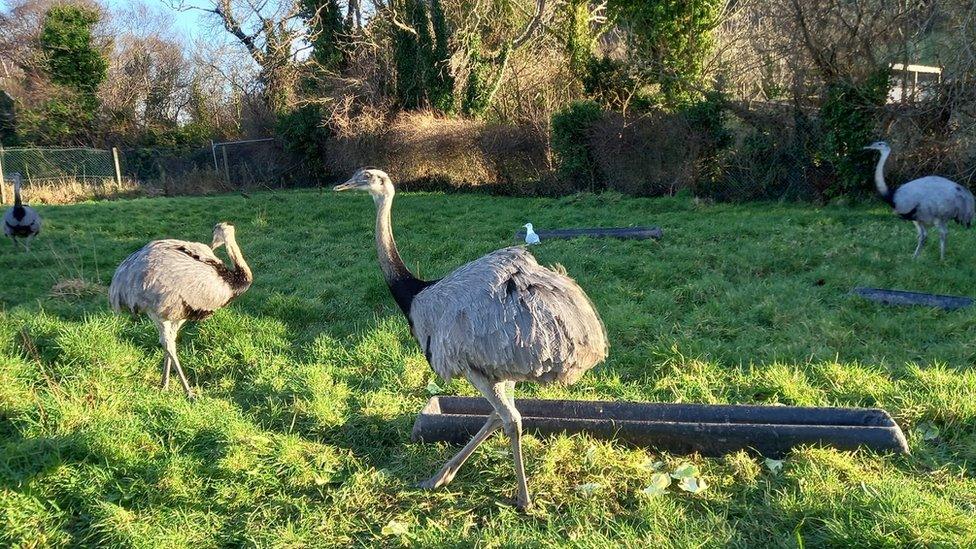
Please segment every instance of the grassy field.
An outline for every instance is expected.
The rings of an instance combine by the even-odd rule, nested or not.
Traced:
[[[361,546],[410,544],[432,546],[676,546],[973,546],[976,542],[976,309],[951,312],[885,307],[847,296],[855,284],[974,295],[975,235],[953,228],[946,262],[938,262],[937,241],[911,262],[915,231],[881,206],[816,208],[808,205],[706,205],[683,199],[634,199],[608,195],[547,199],[516,199],[466,195],[399,195],[393,216],[402,254],[414,271],[432,279],[509,242],[514,231],[527,220],[539,227],[660,224],[666,232],[661,243],[586,239],[545,243],[533,250],[542,264],[562,263],[590,295],[608,325],[611,357],[572,387],[521,387],[518,395],[676,402],[880,406],[890,411],[906,432],[913,454],[905,457],[798,448],[775,473],[761,459],[743,453],[719,459],[667,455],[579,437],[525,438],[526,468],[536,507],[526,516],[511,507],[516,488],[507,440],[496,435],[480,449],[448,488],[429,493],[412,487],[437,469],[457,448],[411,443],[410,428],[435,379],[381,280],[373,246],[373,206],[368,197],[315,190],[225,197],[153,199],[42,207],[46,230],[30,255],[0,246],[0,546]],[[211,319],[183,330],[181,360],[201,398],[187,402],[177,384],[165,393],[157,388],[161,355],[152,323],[111,315],[103,292],[117,263],[151,238],[174,237],[207,242],[216,220],[232,221],[257,279],[248,294]],[[657,460],[669,471],[686,462],[697,465],[709,487],[696,495],[672,487],[663,495],[644,494]],[[440,388],[447,394],[475,394],[464,380]]]

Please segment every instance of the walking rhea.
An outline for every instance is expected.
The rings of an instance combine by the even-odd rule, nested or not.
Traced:
[[[540,266],[530,252],[521,246],[501,249],[468,263],[438,281],[424,281],[415,277],[403,263],[393,237],[391,214],[395,191],[388,174],[378,169],[361,169],[334,191],[355,190],[369,192],[376,206],[376,244],[381,270],[396,302],[410,324],[413,335],[436,373],[446,380],[462,375],[490,401],[493,411],[482,428],[463,449],[420,486],[431,489],[448,484],[476,448],[500,426],[510,439],[518,485],[518,505],[525,510],[530,504],[521,451],[522,423],[513,395],[516,381],[571,383],[607,357],[608,347],[604,325],[590,300],[574,280],[564,274]]]
[[[156,324],[164,353],[161,366],[163,390],[168,387],[171,369],[175,368],[188,397],[193,398],[193,392],[178,360],[176,344],[178,332],[187,320],[204,320],[246,291],[253,281],[252,273],[236,242],[234,225],[219,223],[214,227],[212,245],[170,239],[153,241],[131,255],[118,266],[109,289],[109,297],[112,308],[117,312],[127,311],[134,314],[146,313]],[[212,251],[225,244],[232,266],[228,268]]]

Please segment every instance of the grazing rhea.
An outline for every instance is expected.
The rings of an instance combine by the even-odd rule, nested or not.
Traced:
[[[25,250],[29,251],[31,241],[39,234],[41,227],[41,219],[39,215],[33,208],[23,205],[21,194],[21,177],[19,173],[13,174],[15,203],[13,207],[4,214],[4,234],[11,239],[16,247],[17,239],[26,239],[24,243]]]
[[[948,231],[947,222],[952,219],[969,228],[974,216],[974,198],[971,192],[957,183],[939,176],[927,176],[913,180],[893,190],[886,185],[884,178],[884,165],[891,152],[889,145],[883,141],[878,141],[864,148],[879,151],[880,155],[875,171],[875,182],[879,193],[901,218],[913,221],[918,231],[918,243],[912,258],[917,258],[926,241],[927,235],[926,225],[935,226],[940,233],[940,258],[944,260],[946,239]]]
[[[386,172],[366,168],[357,172],[349,181],[333,188],[337,191],[355,189],[369,192],[376,206],[376,244],[381,269],[396,302],[408,320],[414,336],[435,372],[448,381],[455,376],[463,376],[490,401],[493,411],[482,428],[463,449],[420,487],[435,488],[448,484],[475,449],[500,426],[510,438],[518,485],[518,505],[524,509],[530,505],[521,452],[521,417],[514,403],[514,385],[519,381],[572,383],[607,356],[608,346],[603,323],[584,291],[569,276],[540,266],[523,246],[500,249],[465,265],[438,281],[419,281],[403,264],[393,237],[391,211],[395,190]]]
[[[237,244],[234,227],[227,223],[219,223],[214,227],[212,245],[170,239],[153,241],[131,255],[119,265],[113,277],[109,290],[109,297],[112,308],[117,312],[127,311],[133,314],[145,313],[156,323],[164,353],[161,367],[162,375],[161,385],[163,389],[168,387],[171,368],[175,369],[189,398],[194,396],[177,356],[176,341],[179,330],[187,320],[203,320],[247,290],[253,281],[252,273]],[[225,244],[233,268],[228,268],[212,251]]]

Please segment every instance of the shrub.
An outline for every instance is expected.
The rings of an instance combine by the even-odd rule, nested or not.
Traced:
[[[290,112],[280,116],[276,123],[276,134],[281,137],[286,149],[292,154],[306,167],[309,174],[315,176],[321,176],[328,163],[325,154],[326,143],[330,134],[328,128],[324,125],[322,112],[317,104],[306,104]]]
[[[821,158],[831,164],[836,172],[837,182],[826,190],[826,196],[830,198],[854,192],[864,192],[868,187],[864,184],[870,175],[873,158],[861,148],[876,138],[877,125],[889,90],[890,70],[884,69],[876,72],[859,85],[848,81],[838,81],[828,85],[825,98],[820,110],[820,118],[823,137],[820,152]]]
[[[603,117],[603,109],[595,101],[580,101],[571,104],[565,109],[552,115],[552,149],[555,154],[560,177],[567,180],[581,180],[574,187],[594,189],[601,181],[594,158],[589,147],[590,137],[595,124]]]
[[[694,186],[698,176],[703,139],[687,119],[679,114],[655,110],[636,117],[626,117],[619,113],[607,113],[595,124],[588,142],[600,174],[605,177],[607,188],[626,194],[642,196],[674,195],[682,189]]]

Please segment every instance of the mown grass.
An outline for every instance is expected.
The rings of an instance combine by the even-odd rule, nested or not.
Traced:
[[[976,312],[889,308],[847,296],[853,285],[866,285],[974,295],[974,235],[954,229],[944,264],[931,244],[919,261],[909,261],[915,231],[880,207],[814,207],[806,205],[704,205],[681,199],[650,200],[588,195],[554,200],[430,194],[401,194],[394,213],[399,245],[410,267],[427,277],[439,277],[466,261],[510,243],[512,234],[526,220],[545,227],[660,224],[666,237],[660,242],[584,239],[546,243],[533,250],[542,263],[562,263],[590,295],[604,317],[611,341],[611,357],[572,387],[522,387],[520,395],[681,402],[879,406],[891,411],[906,432],[913,452],[909,457],[802,447],[789,456],[778,475],[746,453],[715,459],[664,455],[581,437],[525,438],[526,467],[536,506],[527,516],[511,508],[515,487],[507,441],[498,436],[485,443],[449,488],[427,493],[411,486],[438,468],[457,448],[411,443],[409,430],[434,378],[388,294],[375,263],[372,202],[364,196],[336,196],[324,190],[238,196],[136,200],[40,208],[46,226],[31,255],[0,247],[0,545],[305,546],[389,545],[580,546],[973,546],[976,542]],[[111,315],[103,292],[118,261],[150,239],[171,236],[207,242],[217,220],[231,220],[257,277],[251,290],[228,309],[183,331],[180,347],[183,364],[202,397],[189,403],[178,389],[157,390],[160,353],[152,324]],[[699,465],[710,487],[698,496],[675,490],[656,498],[642,494],[657,459],[671,467],[686,460]],[[475,394],[462,379],[443,388],[449,394]],[[921,424],[936,425],[939,437],[923,441]]]

